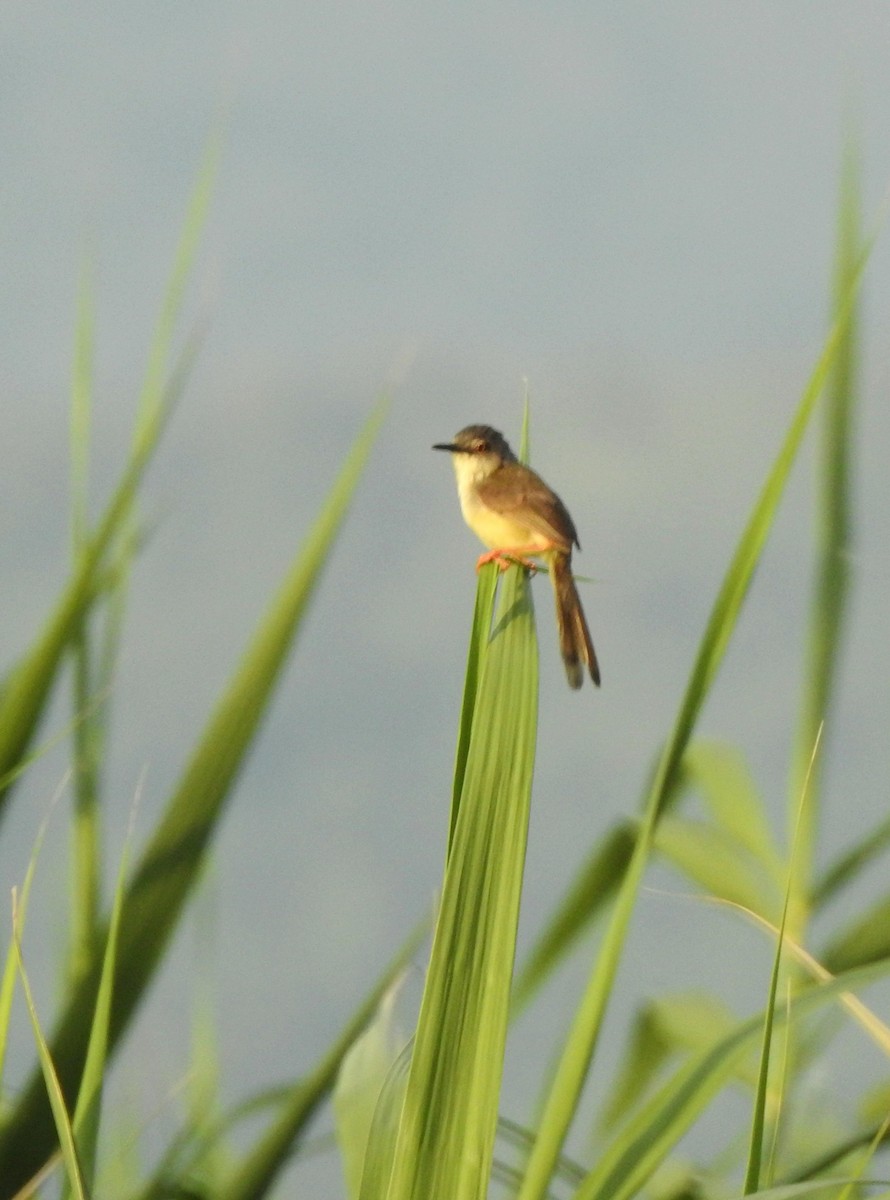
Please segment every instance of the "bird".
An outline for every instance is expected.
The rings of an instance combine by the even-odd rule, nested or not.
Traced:
[[[519,461],[502,434],[488,425],[474,424],[461,429],[451,442],[435,444],[432,449],[449,452],[454,467],[461,510],[466,523],[488,549],[477,561],[477,573],[487,562],[496,562],[502,571],[514,562],[535,571],[539,568],[532,558],[545,560],[553,584],[560,649],[570,688],[581,688],[585,666],[595,686],[601,685],[599,665],[571,569],[572,547],[581,548],[575,525],[563,502],[537,473]]]

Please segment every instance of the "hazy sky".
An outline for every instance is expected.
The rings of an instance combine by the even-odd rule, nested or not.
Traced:
[[[532,394],[533,461],[570,507],[584,547],[577,569],[598,581],[583,592],[604,675],[602,693],[570,694],[561,675],[546,580],[536,586],[542,659],[540,743],[523,927],[525,946],[588,845],[616,817],[633,812],[655,750],[667,731],[723,569],[821,344],[827,310],[844,112],[861,133],[866,217],[870,223],[890,180],[890,10],[885,3],[603,4],[77,4],[6,0],[0,80],[0,249],[2,412],[0,647],[8,663],[34,635],[65,575],[68,390],[77,277],[85,252],[94,257],[97,294],[96,505],[121,462],[150,336],[190,189],[211,128],[222,123],[225,149],[188,314],[210,326],[199,366],[148,484],[146,508],[157,529],[138,570],[114,708],[109,837],[119,847],[139,773],[147,771],[139,827],[149,831],[190,746],[381,385],[392,387],[393,408],[285,682],[217,843],[217,953],[226,1095],[303,1070],[333,1035],[439,883],[476,547],[460,521],[450,468],[428,448],[474,420],[517,434],[524,377]],[[868,280],[853,620],[828,773],[828,836],[849,839],[886,806],[888,699],[887,236]],[[810,474],[802,463],[703,728],[742,745],[780,821],[810,573]],[[727,938],[726,921],[652,894],[642,898],[625,974],[629,996],[659,986],[691,986]],[[122,1084],[147,1115],[181,1073],[189,939],[142,1019]],[[48,759],[19,795],[0,850],[3,886],[21,879],[30,842],[62,768]],[[59,945],[64,902],[64,815],[58,813],[36,889],[33,941]],[[551,1024],[571,999],[566,988],[515,1076],[526,1085],[549,1060]],[[652,969],[655,950],[695,923],[701,956]],[[743,986],[731,960],[717,974],[726,995]],[[510,1115],[528,1118],[533,1092]]]

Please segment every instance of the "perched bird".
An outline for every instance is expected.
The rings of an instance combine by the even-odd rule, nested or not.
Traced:
[[[489,550],[478,559],[477,570],[492,560],[504,571],[513,560],[536,571],[537,567],[529,557],[540,557],[547,563],[554,590],[560,647],[570,687],[581,687],[585,665],[595,685],[601,684],[598,663],[571,569],[572,547],[580,545],[574,524],[563,502],[533,470],[518,461],[504,437],[488,425],[469,425],[456,434],[452,442],[433,445],[433,449],[451,452],[462,513],[467,524]]]

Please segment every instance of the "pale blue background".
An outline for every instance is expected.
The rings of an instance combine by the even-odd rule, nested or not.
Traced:
[[[517,434],[524,377],[532,390],[534,463],[568,503],[585,547],[577,568],[598,581],[583,592],[603,668],[603,692],[569,693],[561,676],[546,580],[536,584],[542,654],[541,731],[522,935],[526,947],[587,847],[612,821],[631,812],[673,714],[727,559],[818,351],[825,327],[844,110],[861,130],[868,221],[890,181],[890,10],[884,3],[606,4],[63,4],[9,0],[3,9],[0,85],[0,365],[3,399],[0,433],[0,652],[8,663],[35,634],[65,576],[68,391],[77,276],[85,248],[96,256],[98,314],[96,506],[121,463],[147,347],[192,182],[211,126],[224,113],[225,153],[188,312],[211,328],[196,374],[147,485],[145,512],[158,526],[137,572],[114,709],[107,837],[116,856],[141,772],[146,773],[137,828],[149,831],[211,706],[381,385],[395,404],[256,752],[235,796],[215,851],[216,948],[209,957],[219,1012],[224,1094],[230,1101],[310,1067],[439,885],[476,547],[460,522],[449,466],[427,448],[474,420]],[[885,811],[888,768],[887,237],[869,268],[851,628],[826,779],[828,841],[835,851]],[[702,729],[742,745],[779,824],[794,726],[811,561],[812,454],[795,481]],[[654,891],[642,896],[601,1063],[610,1066],[633,998],[663,987],[713,986],[745,1013],[766,987],[767,946],[731,918]],[[150,1125],[145,1141],[156,1148],[177,1104],[167,1096],[184,1069],[195,938],[184,936],[115,1074],[122,1121]],[[37,879],[26,947],[48,1018],[66,905],[65,815],[57,811]],[[579,969],[567,973],[520,1032],[508,1069],[507,1115],[529,1120],[556,1026],[576,996]],[[3,827],[2,888],[22,880],[31,843],[63,768],[59,753],[36,769]],[[330,1158],[304,1168],[305,1195],[337,1195],[338,1167]],[[13,1071],[31,1061],[24,1022]],[[845,1096],[843,1073],[821,1080],[829,1095]],[[45,735],[66,722],[62,703]],[[688,890],[664,873],[657,886]]]

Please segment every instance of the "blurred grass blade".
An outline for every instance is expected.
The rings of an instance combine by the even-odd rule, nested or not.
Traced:
[[[513,995],[514,1016],[524,1008],[592,921],[613,897],[626,870],[635,845],[637,825],[629,822],[617,825],[606,834],[581,866],[562,901],[530,953],[517,979]]]
[[[2,1080],[8,1041],[10,1020],[16,977],[18,973],[18,963],[14,935],[10,943],[0,987],[0,1084]],[[31,854],[23,885],[17,899],[17,912],[20,929],[24,926],[29,898],[38,860],[49,823],[49,817],[62,793],[69,783],[66,774],[52,800],[49,813],[41,823]],[[0,1096],[5,1093],[0,1086]]]
[[[211,133],[190,199],[174,259],[171,275],[162,304],[151,347],[137,413],[135,436],[137,443],[151,426],[165,391],[175,332],[180,318],[186,286],[193,268],[202,232],[206,221],[221,156],[222,146],[221,129]]]
[[[630,1120],[613,1141],[575,1194],[572,1200],[627,1200],[638,1193],[715,1096],[735,1074],[743,1057],[749,1052],[763,1028],[764,1014],[760,1013],[742,1023],[721,1042],[696,1056],[678,1070]],[[848,972],[825,983],[805,989],[793,996],[788,1007],[776,1010],[774,1022],[783,1024],[790,1017],[801,1017],[890,973],[890,958],[878,963]]]
[[[12,671],[0,698],[0,816],[5,809],[11,784],[24,757],[58,671],[62,655],[81,626],[86,612],[101,587],[101,575],[105,557],[114,538],[119,532],[145,468],[158,442],[173,395],[171,390],[132,452],[122,477],[95,535],[89,539],[55,610],[32,648]]]
[[[524,572],[512,567],[502,578],[499,606],[480,679],[460,800],[418,1024],[387,1200],[480,1199],[487,1195],[495,1137],[533,772],[537,702],[537,648],[529,587]],[[482,575],[497,571],[492,564]]]
[[[61,1149],[67,1180],[73,1196],[78,1200],[87,1200],[88,1195],[82,1175],[72,1125],[66,1107],[63,1091],[53,1061],[50,1049],[41,1027],[34,1002],[21,951],[21,917],[17,909],[16,892],[13,888],[13,940],[18,971],[37,1046],[41,1069]]]
[[[783,443],[740,540],[711,613],[673,729],[663,751],[645,806],[640,829],[597,959],[564,1045],[518,1200],[542,1200],[578,1104],[597,1043],[643,873],[648,862],[657,821],[676,784],[681,763],[700,712],[724,656],[813,410],[835,363],[854,304],[864,257],[796,410]]]
[[[818,558],[810,615],[809,650],[790,782],[789,805],[789,828],[796,823],[798,798],[809,767],[810,753],[820,725],[828,718],[835,687],[849,587],[851,528],[850,482],[852,474],[853,422],[857,401],[858,314],[855,300],[856,282],[861,266],[863,240],[860,226],[859,167],[855,140],[848,135],[841,178],[834,288],[834,309],[840,324],[840,335],[832,364],[824,414],[817,522]],[[792,914],[805,912],[805,900],[811,886],[819,823],[821,781],[818,772],[811,782],[812,797],[801,832],[800,902],[792,908]],[[792,923],[791,929],[798,937],[802,930]]]
[[[173,277],[153,345],[146,384],[143,391],[130,455],[119,484],[93,536],[82,538],[81,550],[70,580],[37,642],[10,674],[0,697],[0,817],[5,809],[11,785],[24,758],[58,670],[63,653],[74,636],[82,629],[86,613],[101,587],[101,575],[105,559],[116,538],[125,530],[141,477],[156,448],[172,408],[178,398],[194,354],[195,342],[188,344],[171,372],[168,367],[173,322],[179,311],[184,280],[190,266],[207,208],[217,155],[216,143],[212,143],[190,206],[174,268]],[[82,315],[79,319],[79,341],[87,341],[89,320]],[[79,398],[79,421],[83,423],[85,399]],[[81,378],[75,388],[87,386]],[[86,468],[82,462],[76,471]]]
[[[582,865],[560,904],[536,942],[520,972],[515,988],[514,1007],[517,1013],[523,1009],[538,989],[576,943],[588,926],[612,898],[630,860],[636,837],[637,824],[628,822],[616,826],[604,836]],[[717,817],[763,864],[776,882],[784,878],[784,863],[774,846],[762,804],[738,751],[712,743],[698,742],[688,749],[681,766],[680,783],[700,788],[708,805]],[[670,801],[670,795],[662,808],[663,815]]]
[[[730,1034],[737,1026],[737,1019],[721,1001],[708,993],[684,993],[659,997],[647,1003],[635,1018],[628,1048],[624,1055],[619,1074],[603,1110],[600,1126],[604,1130],[613,1130],[641,1105],[668,1059],[705,1051]],[[745,1059],[737,1067],[737,1077],[754,1087],[757,1078]]]
[[[881,959],[890,953],[890,894],[886,894],[867,907],[851,924],[832,939],[820,958],[828,970],[832,973]]]
[[[101,748],[98,736],[99,725],[92,708],[94,692],[87,612],[73,635],[73,686],[74,811],[72,827],[72,877],[70,978],[75,978],[86,966],[97,932],[100,907],[101,850],[97,804],[97,785]],[[94,345],[94,301],[91,262],[83,267],[78,297],[74,361],[71,394],[71,461],[72,565],[74,569],[88,549],[88,504]]]
[[[333,1087],[345,1056],[372,1019],[382,1000],[419,946],[427,931],[425,923],[412,933],[316,1068],[309,1076],[295,1084],[283,1098],[280,1110],[273,1122],[233,1171],[229,1179],[220,1184],[214,1194],[214,1200],[258,1200],[266,1195],[292,1157],[295,1146],[318,1109]]]
[[[755,1093],[744,1190],[745,1195],[756,1193],[760,1187],[766,1128],[766,1119],[773,1027],[789,913],[794,893],[794,876],[798,858],[801,831],[810,799],[810,789],[819,755],[822,730],[820,725],[810,757],[810,769],[805,779],[798,805],[798,817],[789,858],[788,876],[775,949],[767,1002],[765,1009],[758,1081]]]
[[[381,1000],[373,1020],[350,1048],[338,1071],[333,1097],[336,1135],[343,1165],[347,1196],[352,1200],[359,1200],[364,1166],[371,1139],[371,1131],[376,1109],[387,1078],[405,1048],[407,1040],[401,1030],[395,1015],[395,1005],[404,978],[397,978]],[[376,1140],[380,1141],[384,1131],[377,1131]]]
[[[730,832],[718,825],[672,815],[664,815],[658,824],[655,840],[656,850],[708,894],[731,901],[777,921],[783,897],[776,887],[773,875],[742,846]]]
[[[178,921],[184,904],[200,872],[207,843],[213,833],[291,647],[293,639],[347,509],[367,457],[385,413],[385,403],[379,402],[353,447],[327,501],[208,724],[144,854],[124,898],[109,1042],[112,1051],[144,994]],[[33,1078],[0,1131],[0,1178],[11,1190],[23,1183],[53,1149],[53,1126],[40,1076]],[[53,1040],[53,1055],[64,1089],[72,1094],[78,1086],[86,1051],[86,1039],[102,966],[97,954],[88,972],[73,989]]]
[[[405,1045],[392,1067],[379,1094],[368,1135],[366,1152],[363,1163],[358,1200],[373,1200],[386,1195],[391,1176],[400,1120],[410,1071],[413,1043],[413,1038]]]
[[[95,328],[94,290],[91,261],[84,260],[78,292],[74,355],[71,390],[71,421],[70,434],[71,456],[71,483],[72,545],[76,556],[86,543],[88,526],[88,486],[89,474]]]
[[[849,850],[839,857],[825,872],[815,885],[810,900],[813,907],[820,907],[830,901],[836,893],[849,883],[856,881],[867,864],[883,853],[890,843],[890,818],[885,818]]]
[[[79,1154],[79,1162],[86,1188],[90,1192],[94,1189],[103,1086],[108,1050],[109,1030],[121,912],[129,857],[129,845],[132,835],[131,830],[124,848],[119,868],[97,994],[95,1011],[91,1025],[86,1057],[73,1118],[73,1127]],[[61,1191],[63,1200],[72,1195],[70,1177]]]
[[[682,764],[683,781],[698,789],[718,825],[727,830],[738,843],[770,872],[777,887],[782,892],[786,875],[785,859],[776,847],[766,808],[742,755],[736,748],[715,742],[698,740],[688,749]]]

